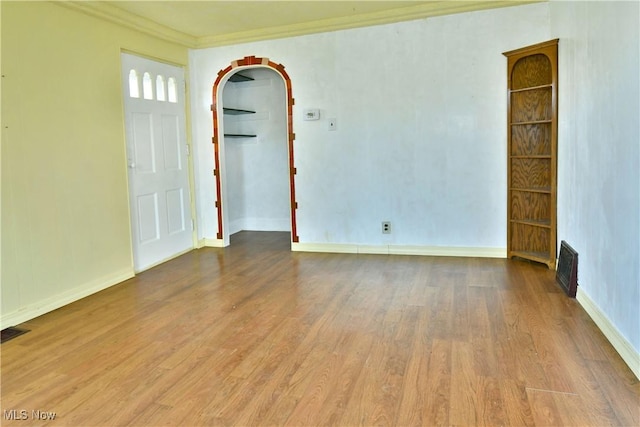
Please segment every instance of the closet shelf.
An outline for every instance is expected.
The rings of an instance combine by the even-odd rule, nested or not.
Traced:
[[[258,136],[254,134],[229,134],[225,133],[224,135],[225,137],[234,138],[253,138]]]
[[[236,73],[229,77],[229,81],[236,83],[241,82],[249,81],[253,81],[255,79],[254,78],[244,75],[240,73]]]
[[[256,112],[251,110],[237,109],[233,108],[229,108],[223,107],[223,113],[229,115],[238,115],[251,114],[255,114]]]

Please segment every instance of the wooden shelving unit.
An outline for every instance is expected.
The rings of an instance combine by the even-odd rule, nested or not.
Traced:
[[[508,97],[508,199],[507,252],[509,258],[518,257],[546,264],[550,268],[555,268],[556,259],[557,149],[557,92],[558,86],[557,57],[558,39],[503,53],[507,57]]]

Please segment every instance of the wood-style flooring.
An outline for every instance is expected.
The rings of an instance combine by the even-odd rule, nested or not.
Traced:
[[[109,426],[289,425],[294,426],[334,426],[380,425],[411,426],[449,425],[576,426],[640,426],[640,383],[576,301],[566,297],[554,281],[554,272],[533,263],[500,259],[291,253],[287,233],[243,232],[233,236],[230,248],[201,248],[152,269],[125,282],[21,325],[32,331],[1,345],[2,425]],[[34,420],[54,414],[53,421]]]

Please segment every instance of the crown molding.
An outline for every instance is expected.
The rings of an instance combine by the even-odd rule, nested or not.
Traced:
[[[347,17],[334,18],[297,24],[252,30],[216,36],[206,36],[198,38],[196,48],[204,48],[245,43],[270,39],[283,38],[362,27],[386,24],[452,14],[514,6],[544,2],[548,0],[497,0],[493,1],[475,0],[441,0],[419,5]]]
[[[181,45],[191,49],[214,47],[297,36],[406,21],[445,15],[543,2],[549,0],[440,0],[418,5],[352,16],[327,19],[303,23],[250,30],[220,35],[197,37],[178,31],[141,16],[129,12],[103,1],[50,0],[57,4],[152,36],[163,40]]]
[[[197,38],[188,34],[175,30],[151,20],[129,12],[109,4],[102,1],[82,1],[60,0],[53,0],[54,3],[85,14],[102,19],[109,22],[150,35],[154,37],[190,48],[197,48]]]

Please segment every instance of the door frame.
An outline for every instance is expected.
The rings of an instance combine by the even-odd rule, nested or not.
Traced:
[[[286,121],[288,146],[290,201],[291,240],[294,244],[300,241],[297,232],[296,210],[297,206],[295,194],[295,176],[297,172],[294,163],[294,145],[295,135],[293,131],[293,111],[294,99],[292,93],[292,86],[290,78],[284,69],[284,65],[273,62],[266,58],[247,56],[241,59],[233,61],[228,67],[219,71],[212,89],[212,103],[211,107],[213,123],[213,134],[212,143],[214,147],[214,170],[216,193],[215,207],[217,211],[217,220],[218,224],[217,239],[223,240],[223,246],[229,246],[229,237],[224,205],[226,191],[223,191],[224,186],[220,151],[223,151],[224,137],[220,119],[223,114],[222,91],[230,76],[243,69],[260,68],[266,68],[275,71],[285,82],[287,115]]]

